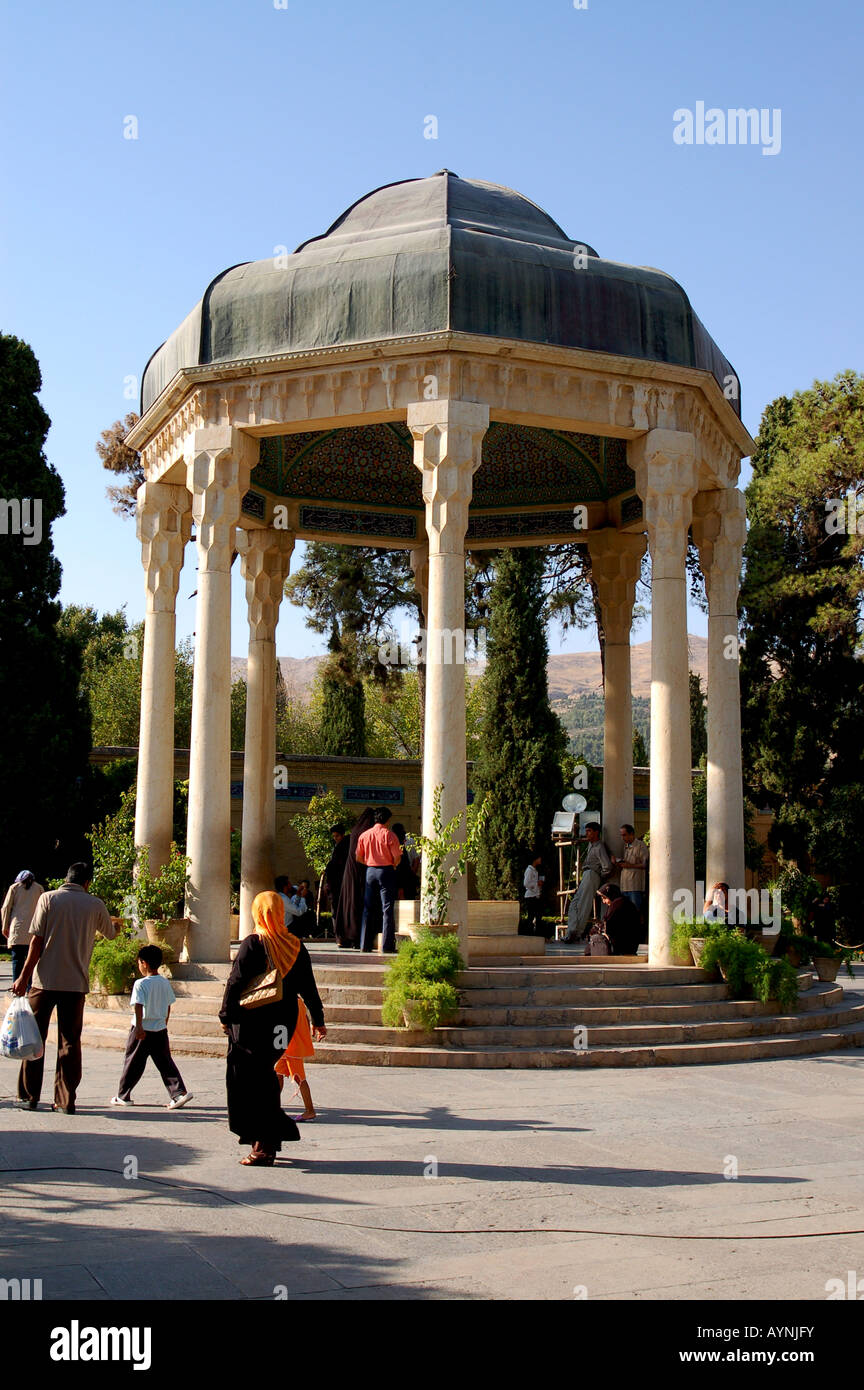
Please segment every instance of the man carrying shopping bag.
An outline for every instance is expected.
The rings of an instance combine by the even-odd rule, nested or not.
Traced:
[[[91,874],[85,863],[73,863],[61,888],[44,894],[39,901],[30,926],[30,949],[22,970],[12,987],[14,995],[24,997],[32,976],[33,986],[29,1001],[44,1042],[47,1038],[52,1014],[57,1009],[59,1042],[55,1078],[53,1110],[74,1115],[77,1089],[81,1078],[81,1037],[86,992],[89,987],[89,964],[97,932],[112,940],[117,930],[103,902],[88,893]],[[22,1109],[36,1110],[41,1093],[45,1055],[22,1062],[18,1083],[18,1095]]]

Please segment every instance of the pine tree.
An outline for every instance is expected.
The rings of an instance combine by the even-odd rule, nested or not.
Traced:
[[[490,614],[485,678],[485,713],[480,755],[474,769],[473,785],[477,795],[488,794],[491,808],[476,868],[481,898],[510,899],[520,896],[523,872],[531,850],[549,845],[552,817],[559,808],[562,788],[561,762],[566,746],[566,734],[549,704],[547,676],[548,646],[544,622],[543,551],[537,547],[501,551],[495,561],[495,576],[490,593]]]
[[[69,849],[70,831],[89,755],[89,720],[86,700],[80,692],[81,654],[75,638],[58,629],[61,569],[53,549],[51,527],[65,511],[63,484],[42,450],[51,423],[38,398],[42,377],[32,348],[12,335],[0,335],[0,684],[0,766],[3,770],[4,795],[0,807],[0,878],[4,884],[25,867],[38,874],[55,873]]]

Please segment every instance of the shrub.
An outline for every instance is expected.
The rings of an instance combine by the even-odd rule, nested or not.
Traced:
[[[456,976],[465,968],[456,933],[437,935],[427,928],[420,928],[416,941],[403,942],[384,979],[385,993],[382,1009],[382,1021],[385,1026],[394,1027],[416,1026],[430,1031],[455,1013],[459,1003],[459,993],[455,983]]]
[[[692,938],[706,938],[729,931],[724,922],[706,921],[700,917],[695,917],[673,922],[673,929],[671,934],[670,943],[673,955],[679,957],[690,957],[689,944]]]
[[[93,877],[90,892],[104,901],[111,916],[131,916],[130,897],[136,857],[134,841],[135,789],[131,788],[122,795],[120,808],[91,830],[89,837],[92,849]]]
[[[151,874],[149,864],[149,852],[143,847],[139,858],[138,873],[132,892],[139,921],[167,921],[182,915],[183,901],[187,883],[189,858],[180,852],[176,844],[172,844],[168,860],[155,875]]]
[[[783,1009],[791,1010],[795,1008],[798,995],[798,983],[796,971],[789,960],[783,957],[768,957],[766,954],[764,960],[760,961],[755,968],[753,978],[753,987],[756,998],[764,1004],[775,998]]]
[[[97,980],[104,991],[110,994],[121,994],[129,991],[138,975],[137,956],[143,942],[124,929],[112,940],[101,938],[95,942],[90,962],[89,973],[91,990]]]
[[[741,931],[716,932],[707,939],[701,962],[702,969],[722,968],[731,996],[743,999],[754,997],[765,1003],[774,998],[786,1009],[793,1008],[797,1000],[798,988],[796,971],[786,958],[770,958],[759,944],[746,938]]]

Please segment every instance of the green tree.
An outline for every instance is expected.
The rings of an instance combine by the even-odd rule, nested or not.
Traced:
[[[100,439],[96,444],[96,451],[104,468],[126,481],[106,488],[116,514],[129,518],[135,514],[138,488],[144,480],[144,474],[139,455],[125,444],[125,437],[140,418],[135,412],[129,412],[124,419],[115,421],[113,425],[102,432]]]
[[[857,524],[858,500],[864,492],[864,377],[847,370],[834,379],[772,402],[764,413],[753,458],[753,478],[747,490],[749,529],[746,547],[746,573],[741,595],[743,647],[741,664],[744,761],[752,801],[770,805],[776,817],[771,843],[787,861],[849,877],[864,831],[864,746],[859,735],[864,719],[860,639],[864,577],[864,525]]]
[[[335,637],[331,640],[330,655],[319,673],[322,695],[320,738],[322,755],[362,757],[366,755],[366,728],[364,688],[356,650],[356,642],[347,638],[337,641]]]
[[[231,750],[242,751],[245,747],[245,735],[247,692],[247,684],[245,678],[237,676],[232,683],[230,695]]]
[[[646,767],[649,765],[648,760],[648,753],[644,736],[639,729],[634,727],[632,744],[633,750],[633,763],[634,767]]]
[[[694,847],[694,864],[696,881],[704,883],[706,875],[707,833],[707,756],[703,753],[700,757],[697,774],[692,780],[692,808]],[[702,904],[696,903],[696,910],[701,912]]]
[[[696,768],[707,753],[706,697],[702,689],[701,676],[691,671],[689,675],[691,760],[691,767]]]
[[[491,587],[483,733],[473,779],[476,794],[488,797],[489,816],[478,854],[477,874],[481,897],[518,898],[527,855],[533,848],[548,844],[553,813],[558,809],[561,795],[561,761],[566,745],[566,734],[549,704],[547,674],[548,647],[544,622],[543,551],[539,548],[520,548],[502,552],[496,557],[494,582]]]
[[[0,811],[0,875],[6,884],[23,867],[52,877],[78,847],[81,790],[89,761],[89,721],[86,701],[80,692],[81,654],[75,639],[58,628],[61,569],[53,549],[52,526],[65,512],[63,483],[42,450],[51,423],[38,398],[42,383],[38,361],[28,345],[12,335],[0,335],[0,507],[4,516],[0,542],[0,755],[5,793]]]
[[[306,609],[306,625],[316,632],[329,635],[329,656],[323,677],[326,716],[321,726],[325,752],[362,757],[366,747],[364,675],[384,685],[395,675],[393,666],[379,660],[379,649],[394,641],[393,616],[400,610],[420,611],[407,552],[314,542],[307,545],[303,566],[286,582],[286,593],[291,602]]]

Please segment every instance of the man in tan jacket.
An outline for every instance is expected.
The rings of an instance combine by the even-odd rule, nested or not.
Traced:
[[[85,997],[89,987],[89,964],[97,932],[112,940],[118,931],[103,902],[88,892],[91,875],[87,866],[79,862],[69,868],[66,881],[59,889],[41,895],[30,926],[30,947],[24,966],[12,987],[14,995],[24,996],[32,977],[33,985],[29,1000],[44,1042],[47,1038],[53,1011],[57,1010],[59,1043],[56,1067],[53,1110],[75,1114],[75,1099],[82,1072],[81,1043]],[[18,1095],[22,1109],[36,1110],[42,1090],[44,1056],[22,1062],[18,1083]]]

